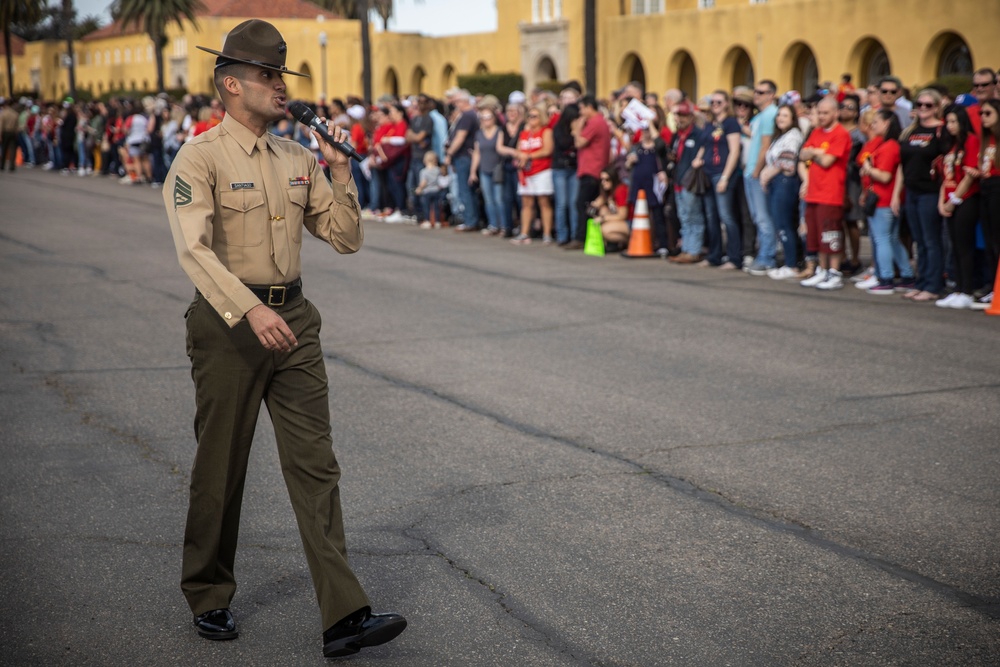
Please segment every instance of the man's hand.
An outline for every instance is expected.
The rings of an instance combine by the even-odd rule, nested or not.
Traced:
[[[348,183],[351,177],[350,158],[338,151],[317,136],[317,141],[321,151],[330,169],[332,179],[342,183]],[[349,134],[344,128],[330,124],[325,118],[320,120],[327,124],[327,132],[337,143],[348,143],[350,138]]]
[[[268,350],[286,352],[297,345],[297,340],[285,321],[279,315],[264,304],[261,304],[246,312],[245,316],[253,331],[257,336],[262,346]]]

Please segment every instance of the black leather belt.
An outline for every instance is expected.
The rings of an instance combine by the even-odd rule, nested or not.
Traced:
[[[302,292],[302,283],[300,278],[287,284],[267,286],[251,285],[246,285],[262,303],[272,307],[279,307],[284,305],[299,296]]]

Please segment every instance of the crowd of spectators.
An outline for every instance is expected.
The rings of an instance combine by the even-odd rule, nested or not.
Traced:
[[[984,309],[990,306],[1000,252],[1000,87],[997,72],[982,68],[974,73],[972,90],[955,95],[941,86],[910,92],[892,75],[857,90],[847,74],[836,87],[826,82],[811,97],[780,90],[770,79],[693,99],[676,88],[659,95],[633,82],[599,100],[571,81],[559,94],[544,90],[511,93],[505,101],[452,88],[440,100],[424,94],[401,98],[385,96],[372,103],[353,97],[317,104],[317,114],[349,129],[354,146],[366,159],[351,166],[366,219],[494,236],[522,246],[537,242],[571,251],[583,249],[589,219],[597,221],[609,251],[627,247],[634,206],[642,191],[649,206],[655,252],[674,264],[798,281],[802,286],[830,292],[852,283],[872,295],[892,295],[954,309]],[[107,175],[127,184],[161,184],[175,154],[185,142],[221,122],[224,112],[218,100],[191,95],[177,101],[162,95],[95,103],[7,101],[0,112],[4,167],[14,168],[13,146],[20,147],[24,164],[80,176]],[[271,130],[311,148],[322,162],[315,138],[289,117]],[[872,249],[870,266],[862,265],[861,235],[868,234]]]

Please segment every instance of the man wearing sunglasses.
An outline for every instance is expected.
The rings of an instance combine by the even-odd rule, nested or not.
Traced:
[[[971,94],[975,97],[980,105],[986,100],[997,96],[997,85],[996,74],[989,68],[980,68],[973,75]]]
[[[913,105],[903,97],[903,87],[900,79],[894,76],[886,76],[881,79],[879,83],[879,95],[880,107],[884,108],[893,109],[899,119],[901,127],[908,127],[911,121],[910,114]]]

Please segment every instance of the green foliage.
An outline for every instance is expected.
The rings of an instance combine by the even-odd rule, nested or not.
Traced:
[[[524,80],[520,73],[494,73],[461,75],[457,76],[458,86],[467,90],[474,95],[481,95],[492,94],[503,102],[507,100],[510,93],[516,90],[523,90]]]
[[[921,90],[933,84],[945,86],[953,97],[959,94],[970,92],[972,85],[972,74],[952,74],[939,77],[924,85],[915,87],[911,89],[914,96]]]
[[[536,82],[536,87],[540,89],[550,91],[555,93],[558,95],[565,87],[564,83],[554,80],[548,80],[544,81]]]

